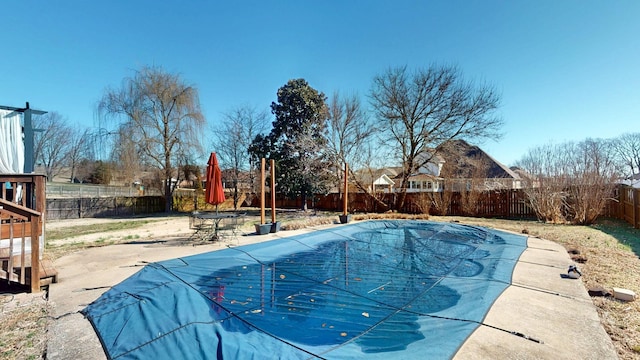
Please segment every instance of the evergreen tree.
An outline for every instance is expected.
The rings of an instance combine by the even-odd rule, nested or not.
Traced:
[[[307,198],[313,194],[326,192],[328,184],[328,164],[323,160],[326,150],[326,139],[325,135],[328,115],[325,95],[313,88],[303,79],[291,80],[277,91],[277,102],[271,103],[271,109],[275,117],[272,130],[267,136],[256,136],[250,147],[251,154],[257,159],[263,157],[276,160],[276,181],[278,190],[293,198],[300,196],[302,203],[302,208],[306,210]]]

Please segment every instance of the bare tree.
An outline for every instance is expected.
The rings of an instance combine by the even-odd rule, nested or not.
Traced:
[[[391,146],[399,153],[404,169],[400,185],[401,192],[396,207],[401,209],[405,200],[409,177],[430,160],[434,154],[431,149],[448,140],[459,138],[498,138],[502,120],[494,114],[498,108],[500,97],[492,86],[484,85],[476,86],[473,82],[465,81],[457,68],[446,66],[432,66],[427,69],[419,69],[410,74],[406,67],[393,68],[374,78],[370,96],[370,101],[383,133],[388,134],[385,139],[387,144]]]
[[[612,150],[609,142],[601,139],[587,139],[579,143],[572,145],[572,152],[574,159],[570,164],[569,173],[573,183],[568,188],[571,201],[569,205],[569,219],[571,223],[588,225],[595,222],[604,208],[607,202],[611,199],[616,182],[619,177]]]
[[[450,209],[451,204],[453,199],[453,192],[451,188],[453,187],[453,180],[450,178],[444,177],[442,185],[443,185],[443,189],[441,192],[437,192],[431,193],[432,203],[431,208],[435,214],[443,216],[447,215]]]
[[[253,163],[253,159],[249,154],[249,147],[256,135],[262,134],[266,131],[268,123],[268,113],[246,105],[235,108],[223,114],[223,119],[221,124],[212,128],[213,136],[212,148],[216,150],[221,164],[226,169],[230,169],[232,176],[233,195],[234,209],[237,209],[242,193],[240,186],[243,172],[248,172],[249,176],[249,187],[254,193],[257,186],[255,171],[256,167]]]
[[[76,129],[71,131],[70,144],[66,158],[67,160],[67,164],[70,169],[70,182],[74,182],[76,178],[76,174],[78,167],[81,163],[82,160],[87,159],[87,155],[88,143],[90,135],[89,131],[86,128],[83,132],[78,129]]]
[[[539,219],[550,222],[560,223],[567,222],[575,224],[591,224],[596,221],[607,201],[611,198],[615,183],[619,175],[609,142],[599,139],[588,139],[578,143],[568,142],[557,145],[550,144],[530,150],[517,164],[531,174],[531,178],[525,181],[525,191],[529,202]]]
[[[205,123],[204,117],[201,112],[197,88],[187,84],[177,75],[169,73],[158,67],[144,67],[132,77],[124,79],[120,88],[106,90],[98,106],[99,114],[114,118],[119,122],[123,135],[127,135],[131,141],[139,146],[139,154],[142,162],[146,161],[160,171],[163,183],[167,212],[172,210],[172,195],[174,188],[173,176],[177,176],[176,166],[178,154],[184,153],[185,149],[201,149],[199,135]]]
[[[617,157],[627,170],[624,170],[624,173],[628,178],[636,174],[640,173],[640,133],[626,133],[614,139],[613,140],[613,148],[615,151]]]
[[[382,148],[376,147],[373,141],[369,141],[359,149],[357,165],[353,167],[349,167],[350,184],[354,185],[358,191],[366,195],[364,199],[367,211],[371,211],[374,207],[379,210],[387,210],[391,207],[384,201],[390,198],[384,195],[384,191],[380,191],[380,188],[375,186],[374,182],[384,174],[392,178],[396,175],[385,167],[386,163],[383,159],[390,159]]]
[[[120,126],[118,131],[113,134],[115,141],[118,145],[112,148],[111,158],[116,165],[126,185],[131,185],[142,166],[139,154],[141,150],[140,144],[135,142],[133,138],[129,135],[131,131],[129,127],[134,124],[129,123],[125,123]]]
[[[347,163],[353,168],[359,168],[364,162],[363,150],[371,142],[375,130],[361,105],[360,99],[355,95],[341,97],[339,93],[335,92],[332,97],[329,107],[329,113],[327,133],[327,140],[328,154],[337,169],[344,168],[343,164]]]
[[[54,177],[60,174],[65,165],[65,159],[70,148],[73,132],[66,119],[60,114],[56,112],[50,112],[38,117],[34,121],[34,127],[39,130],[35,132],[34,141],[34,157],[36,164],[43,166],[48,181],[53,181]]]
[[[529,150],[518,162],[518,166],[526,171],[531,176],[524,179],[523,188],[527,197],[529,204],[535,212],[538,219],[546,222],[559,223],[565,222],[564,214],[566,207],[568,195],[566,191],[566,185],[568,181],[566,172],[562,167],[563,162],[561,149],[556,145],[548,144]]]
[[[375,129],[363,108],[357,95],[342,96],[336,91],[332,96],[328,111],[327,146],[329,158],[333,165],[335,177],[334,185],[341,192],[344,176],[350,176],[358,188],[369,196],[380,206],[387,207],[378,194],[371,191],[370,184],[363,184],[359,179],[363,176],[356,176],[355,171],[360,171],[360,175],[364,173],[370,173],[367,178],[371,178],[373,173],[371,145],[374,139]],[[344,173],[344,163],[349,164],[350,175]]]
[[[95,172],[96,165],[96,161],[92,160],[89,158],[84,158],[79,161],[77,167],[75,171],[75,177],[78,181],[83,183],[88,181]]]
[[[472,216],[478,215],[480,208],[480,200],[482,197],[483,193],[487,191],[486,182],[488,175],[488,169],[489,167],[485,159],[477,157],[479,158],[468,159],[470,167],[468,178],[463,179],[465,188],[460,190],[460,202],[463,213]]]

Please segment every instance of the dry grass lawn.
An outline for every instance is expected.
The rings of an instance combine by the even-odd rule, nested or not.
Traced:
[[[634,229],[627,224],[616,220],[603,220],[593,226],[576,226],[545,224],[535,221],[467,218],[457,217],[430,217],[436,221],[452,221],[527,234],[556,242],[562,244],[572,255],[583,274],[582,279],[587,289],[600,287],[610,291],[614,287],[629,289],[640,294],[640,229]],[[0,359],[38,359],[46,357],[46,347],[48,310],[46,301],[26,301],[16,306],[15,294],[5,293],[0,288]],[[622,302],[609,297],[592,297],[593,301],[597,308],[604,328],[611,337],[621,359],[640,359],[640,300],[633,302]],[[295,229],[317,225],[333,223],[338,217],[334,214],[320,214],[309,216],[303,213],[291,213],[284,217],[282,230]],[[105,246],[118,241],[112,240],[85,244],[76,242],[55,248],[49,247],[48,256],[58,257],[87,246]],[[373,218],[405,218],[398,214],[364,214],[353,216],[354,220],[363,220]],[[127,223],[132,230],[139,226],[157,226],[157,221],[162,221],[157,218],[142,224]],[[108,232],[104,227],[94,226],[95,231]],[[87,230],[74,227],[73,233]],[[64,226],[58,226],[56,231],[63,231]],[[422,216],[408,216],[412,218],[425,218]],[[116,226],[113,231],[122,231]],[[255,220],[247,224],[250,228]]]

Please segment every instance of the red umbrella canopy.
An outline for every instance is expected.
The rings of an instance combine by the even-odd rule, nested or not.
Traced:
[[[210,204],[217,205],[225,201],[224,191],[222,183],[222,177],[221,170],[219,166],[215,152],[212,152],[209,159],[206,174],[205,201]]]

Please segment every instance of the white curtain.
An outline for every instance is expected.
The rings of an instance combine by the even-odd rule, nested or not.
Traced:
[[[0,173],[5,174],[23,173],[25,160],[22,127],[20,123],[20,114],[16,112],[0,109]]]

